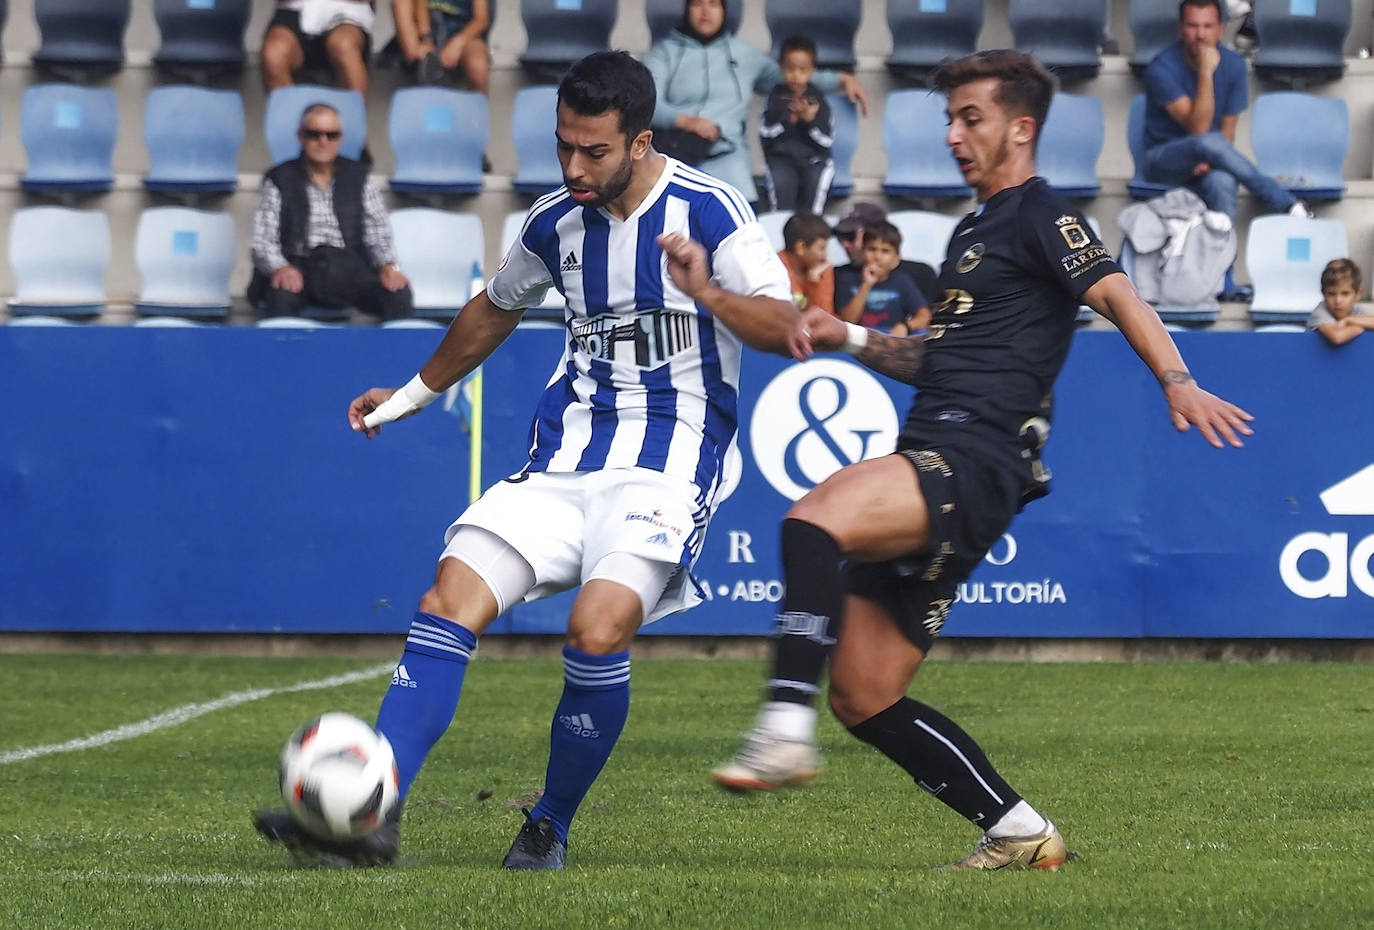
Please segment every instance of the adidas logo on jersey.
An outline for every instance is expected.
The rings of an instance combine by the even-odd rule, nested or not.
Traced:
[[[652,545],[668,545],[670,541],[666,533],[660,532],[645,539],[645,543]]]
[[[399,664],[395,671],[391,683],[394,686],[398,686],[408,688],[417,688],[419,684],[410,677],[404,664]]]
[[[582,265],[578,260],[575,251],[570,250],[563,261],[561,267],[562,273],[578,272],[582,272]]]
[[[595,739],[600,735],[591,717],[586,713],[571,715],[560,715],[558,719],[559,723],[570,731],[573,735]]]

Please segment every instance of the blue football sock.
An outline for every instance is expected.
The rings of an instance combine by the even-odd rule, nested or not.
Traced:
[[[475,634],[453,622],[417,610],[408,635],[407,642],[379,711],[375,727],[390,740],[396,759],[401,799],[405,797],[427,754],[447,729],[456,711],[468,661],[477,642]]]
[[[577,809],[609,757],[624,727],[630,703],[630,658],[628,650],[609,655],[593,655],[565,646],[563,650],[565,669],[565,689],[552,721],[550,751],[543,797],[530,814],[533,819],[548,817],[553,823],[556,836],[566,843],[568,828]]]

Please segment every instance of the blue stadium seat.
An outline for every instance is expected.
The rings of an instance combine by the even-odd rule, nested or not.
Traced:
[[[10,307],[11,313],[75,316],[98,315],[105,307],[105,277],[111,258],[111,235],[108,219],[103,212],[52,206],[22,208],[12,214],[9,231],[9,260],[16,284]]]
[[[455,316],[482,284],[485,243],[482,224],[476,215],[426,208],[408,208],[392,211],[390,218],[398,261],[409,279],[414,298],[414,311],[416,317],[447,320]]]
[[[1141,75],[1150,62],[1160,51],[1178,39],[1178,3],[1173,0],[1130,0],[1128,11],[1129,22],[1134,48],[1130,61],[1130,67],[1137,75]]]
[[[571,64],[592,52],[604,50],[610,47],[610,37],[617,15],[617,0],[521,0],[521,13],[527,37],[526,47],[520,58],[521,64],[531,72],[556,78]]]
[[[856,105],[842,93],[835,93],[827,96],[832,116],[832,133],[833,137],[832,154],[835,172],[829,191],[830,198],[843,198],[849,196],[853,188],[852,160],[860,139],[859,117]]]
[[[1344,193],[1343,166],[1350,142],[1350,122],[1345,99],[1320,97],[1296,91],[1262,93],[1255,99],[1251,119],[1251,141],[1257,164],[1262,172],[1275,178],[1288,190],[1301,199],[1312,201],[1341,199]]]
[[[202,74],[241,70],[245,62],[244,35],[252,9],[252,0],[154,0],[153,14],[162,40],[154,58],[155,65],[164,70]]]
[[[1104,142],[1104,123],[1101,100],[1095,96],[1056,93],[1053,98],[1039,144],[1037,158],[1039,174],[1059,193],[1072,197],[1096,197],[1100,190],[1096,167]]]
[[[227,212],[210,212],[179,207],[152,207],[140,214],[135,236],[134,254],[142,285],[134,306],[140,314],[168,316],[224,317],[230,308],[229,282],[237,257],[237,236],[234,218]]]
[[[1146,180],[1144,155],[1146,146],[1145,133],[1145,118],[1146,98],[1144,94],[1136,94],[1131,101],[1128,118],[1128,145],[1133,161],[1133,175],[1126,187],[1133,198],[1146,199],[1162,194],[1169,189],[1167,185]]]
[[[20,181],[24,191],[61,193],[102,192],[110,190],[113,184],[112,154],[118,133],[118,106],[115,90],[106,88],[89,88],[67,83],[33,84],[25,90],[21,106],[21,136],[27,159],[27,168]]]
[[[650,33],[651,44],[665,37],[682,22],[684,13],[684,3],[680,0],[645,0],[645,14]],[[732,35],[737,32],[740,24],[743,2],[728,2],[726,6],[726,31]]]
[[[339,111],[343,132],[339,154],[352,159],[359,158],[366,139],[367,125],[366,109],[363,95],[357,92],[310,84],[298,84],[273,90],[268,95],[264,119],[264,133],[273,164],[293,159],[300,155],[301,149],[298,133],[301,115],[307,106],[317,102],[328,103]]]
[[[546,292],[541,303],[527,312],[524,319],[528,321],[540,319],[563,321],[565,302],[563,295],[551,286]],[[514,243],[522,228],[526,215],[526,211],[513,211],[507,214],[503,222],[500,246],[502,256],[506,255]]]
[[[938,273],[944,263],[949,241],[959,221],[959,217],[929,211],[908,210],[889,213],[888,220],[902,233],[901,259],[920,262],[932,268]]]
[[[396,91],[391,102],[389,122],[389,139],[396,156],[396,165],[390,181],[393,192],[407,194],[475,194],[481,191],[483,182],[482,159],[489,137],[490,122],[487,98],[482,93],[438,87],[410,87]]]
[[[921,90],[890,91],[886,101],[883,129],[883,144],[888,160],[888,169],[884,181],[884,191],[890,196],[918,198],[961,198],[969,196],[971,192],[944,142],[946,118],[944,110],[946,99],[943,95]]]
[[[1345,39],[1351,28],[1352,0],[1253,0],[1253,14],[1259,47],[1253,59],[1254,72],[1259,77],[1300,87],[1341,78],[1345,69],[1343,50]]]
[[[523,88],[516,93],[511,108],[512,134],[518,165],[513,181],[513,187],[517,192],[527,194],[542,194],[563,185],[563,179],[555,142],[557,91],[557,85],[538,85]]]
[[[32,59],[34,65],[51,70],[89,72],[110,72],[120,70],[124,61],[124,33],[130,17],[131,0],[34,0],[34,13],[42,42]]]
[[[1061,78],[1073,80],[1095,77],[1100,69],[1099,46],[1105,29],[1107,13],[1107,0],[1009,0],[1008,17],[1015,48],[1032,53],[1046,66],[1055,71]]]
[[[886,64],[891,72],[907,79],[924,80],[947,58],[957,58],[972,54],[977,48],[978,37],[984,21],[984,0],[888,0],[886,7],[888,24],[892,39],[893,50]]]
[[[771,57],[777,61],[782,41],[793,35],[805,36],[816,44],[818,65],[823,68],[853,70],[856,62],[854,42],[862,13],[862,0],[765,0],[765,17],[771,36]]]
[[[245,133],[245,119],[242,99],[236,90],[215,90],[189,85],[171,85],[154,88],[147,94],[144,117],[144,136],[149,156],[149,169],[143,184],[149,192],[172,194],[212,194],[233,192],[237,187],[237,164]]]
[[[1323,268],[1330,260],[1349,256],[1346,228],[1340,220],[1304,219],[1281,215],[1264,215],[1252,220],[1246,238],[1246,264],[1254,289],[1254,297],[1250,307],[1250,318],[1253,323],[1302,323],[1321,299],[1320,276]]]

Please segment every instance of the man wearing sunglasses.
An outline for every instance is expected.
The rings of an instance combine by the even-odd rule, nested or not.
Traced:
[[[302,155],[273,167],[263,182],[259,204],[254,216],[252,254],[255,271],[248,298],[266,316],[298,316],[311,305],[336,308],[354,307],[370,318],[391,319],[411,315],[413,302],[408,280],[397,265],[387,213],[378,190],[362,163],[339,155],[343,131],[339,112],[327,104],[317,102],[304,110],[298,129]]]

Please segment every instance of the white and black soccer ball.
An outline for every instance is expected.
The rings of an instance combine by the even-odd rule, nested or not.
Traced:
[[[387,738],[357,716],[341,712],[328,712],[304,724],[288,740],[281,755],[280,780],[283,797],[293,818],[302,828],[321,839],[355,839],[365,836],[381,825],[399,801],[398,775],[392,748]]]

